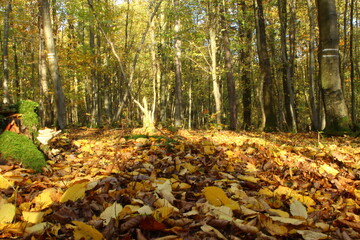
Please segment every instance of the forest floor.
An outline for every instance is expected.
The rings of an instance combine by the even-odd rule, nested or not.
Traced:
[[[106,130],[81,128],[59,135],[50,144],[53,155],[43,173],[36,174],[15,164],[0,165],[0,238],[37,239],[159,239],[165,240],[178,239],[303,239],[307,240],[326,239],[360,240],[360,139],[347,137],[326,138],[316,133],[297,134],[283,133],[260,133],[217,131],[191,131],[181,130],[175,133],[164,130],[153,136],[140,135],[130,131],[110,129]]]

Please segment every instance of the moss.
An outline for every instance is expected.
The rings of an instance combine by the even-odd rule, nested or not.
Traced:
[[[27,137],[23,135],[18,134],[9,131],[5,131],[4,133],[0,135],[0,151],[2,158],[10,160],[20,161],[25,168],[33,169],[38,172],[41,172],[42,167],[46,165],[45,157],[38,149],[34,143]]]
[[[40,126],[40,120],[38,115],[36,112],[39,106],[39,104],[30,100],[22,100],[17,103],[17,105],[18,113],[22,114],[22,119],[21,117],[22,123],[25,127],[26,126],[29,131],[31,136],[35,139],[38,130]]]

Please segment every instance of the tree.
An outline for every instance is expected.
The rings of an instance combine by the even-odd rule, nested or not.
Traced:
[[[175,123],[175,127],[178,127],[182,126],[182,77],[181,56],[181,38],[180,40],[179,34],[181,26],[181,22],[179,18],[179,15],[175,20],[174,30],[175,32],[174,46],[175,50]],[[174,0],[174,8],[175,12],[180,10],[179,6],[180,2],[180,0]]]
[[[48,0],[40,0],[41,8],[41,13],[43,22],[43,26],[45,43],[47,51],[47,56],[51,77],[54,83],[55,93],[55,97],[57,120],[60,129],[64,129],[66,126],[66,114],[65,97],[63,92],[62,83],[59,70],[57,55],[56,51],[55,44],[52,32],[52,27],[50,15],[50,9],[49,5]]]
[[[291,8],[290,24],[291,30],[287,31],[288,27],[288,16],[287,7],[288,3],[287,0],[278,0],[278,9],[280,21],[281,52],[282,68],[283,87],[284,93],[284,98],[286,114],[286,120],[287,128],[293,132],[297,132],[296,119],[295,108],[294,91],[293,87],[294,69],[294,59],[295,50],[294,52],[295,44],[295,11],[294,7],[295,3],[292,0],[290,4]],[[288,44],[287,37],[289,34],[289,44]],[[290,44],[290,51],[287,49]],[[290,52],[290,57],[289,56],[288,52]]]
[[[319,51],[320,67],[320,78],[326,116],[326,126],[325,131],[330,133],[350,131],[350,120],[341,85],[339,58],[339,37],[336,7],[335,0],[317,0],[318,21],[320,36],[320,47]]]
[[[237,101],[235,83],[233,75],[233,70],[232,55],[230,47],[230,39],[228,29],[228,25],[226,17],[227,12],[228,8],[225,0],[223,0],[221,11],[221,16],[222,36],[222,40],[224,51],[225,69],[227,82],[228,98],[228,103],[230,118],[230,123],[229,130],[236,130],[237,120]]]
[[[221,109],[222,105],[220,87],[217,71],[218,71],[217,56],[218,47],[217,44],[217,25],[218,23],[217,18],[218,4],[217,0],[213,1],[208,1],[208,26],[209,32],[210,48],[211,68],[210,66],[211,71],[211,75],[213,86],[213,93],[215,102],[216,118],[216,122],[217,124],[221,124]]]
[[[3,77],[3,103],[5,104],[9,104],[10,102],[9,89],[9,80],[8,51],[9,32],[10,24],[10,14],[12,7],[11,0],[7,0],[6,3],[5,13],[4,18],[4,26],[3,47],[3,72],[4,70]]]
[[[273,103],[274,105],[273,96],[273,79],[268,51],[266,36],[265,26],[265,22],[263,10],[262,0],[256,0],[255,7],[257,28],[256,26],[257,42],[257,49],[259,58],[260,72],[261,77],[262,81],[262,99],[261,99],[264,111],[264,122],[261,128],[268,131],[272,131],[276,130],[277,125],[276,120],[276,116],[274,110]]]

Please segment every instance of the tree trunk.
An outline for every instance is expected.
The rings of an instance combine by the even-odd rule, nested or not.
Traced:
[[[227,83],[228,97],[228,101],[230,117],[230,122],[229,129],[232,130],[236,130],[237,120],[237,102],[235,83],[233,75],[233,69],[232,56],[230,46],[230,42],[228,30],[228,24],[226,18],[227,8],[226,3],[227,2],[223,1],[223,4],[221,12],[222,12],[221,16],[222,34],[222,40],[224,51],[225,68]]]
[[[355,62],[354,49],[354,38],[355,40],[354,31],[354,15],[355,1],[351,0],[350,11],[350,57],[350,69],[351,89],[351,114],[352,122],[353,126],[357,126],[357,102],[356,97],[357,93],[355,85],[355,65],[354,60]]]
[[[175,33],[175,40],[174,44],[175,52],[175,123],[175,127],[181,127],[182,125],[182,89],[181,91],[182,85],[182,77],[181,56],[181,41],[179,35],[181,24],[179,17],[176,18],[174,27]],[[174,7],[175,11],[179,11],[179,8],[180,0],[174,0]]]
[[[325,131],[329,133],[338,133],[345,132],[350,130],[350,121],[347,108],[343,94],[342,88],[341,86],[339,56],[339,35],[337,23],[337,17],[335,0],[317,0],[318,18],[320,37],[320,57],[320,74],[321,86],[324,100],[324,104],[326,116],[326,126]]]
[[[54,82],[55,94],[56,111],[57,115],[57,121],[60,129],[65,129],[66,125],[66,114],[65,97],[63,92],[61,79],[58,65],[58,61],[56,51],[54,40],[52,33],[52,29],[50,16],[50,12],[48,0],[41,0],[41,6],[43,21],[44,35],[46,47],[50,73],[53,81]]]
[[[41,12],[42,12],[40,8],[40,12],[38,22],[39,36],[38,40],[39,44],[38,61],[38,78],[40,93],[40,110],[41,126],[43,127],[47,126],[49,127],[53,124],[54,120],[53,113],[51,106],[51,97],[49,91],[49,85],[47,77],[46,55],[45,50],[44,35],[42,23],[43,23]]]
[[[280,21],[281,29],[280,27],[281,47],[282,71],[284,98],[286,114],[286,122],[287,128],[293,132],[297,131],[295,111],[294,94],[293,86],[294,58],[294,53],[293,48],[295,40],[294,38],[295,34],[294,26],[294,16],[290,17],[292,26],[290,26],[293,31],[287,32],[287,24],[288,20],[287,5],[287,0],[278,0],[278,9]],[[290,53],[290,57],[289,59],[288,52],[287,36],[289,36]],[[291,11],[291,15],[293,15],[294,9]]]
[[[310,106],[311,129],[315,131],[321,130],[320,108],[317,106],[321,106],[317,103],[321,102],[319,90],[315,75],[315,10],[316,10],[312,0],[307,0],[307,4],[308,10],[310,35],[309,46],[309,53],[308,72],[309,84]]]
[[[213,93],[215,102],[216,118],[216,122],[217,124],[221,124],[221,104],[222,106],[221,99],[220,86],[219,86],[217,70],[217,48],[218,50],[216,39],[216,27],[217,23],[216,18],[217,4],[215,0],[215,3],[209,3],[209,33],[210,43],[211,65],[211,73],[213,89]]]
[[[243,23],[242,22],[252,21],[248,13],[248,7],[245,0],[241,0],[239,7],[241,7],[238,12],[241,12],[244,18],[241,22],[241,20],[238,21],[239,27],[239,34],[241,42],[245,47],[241,48],[239,54],[242,61],[240,64],[241,79],[243,87],[242,99],[243,109],[243,127],[245,130],[249,129],[252,124],[251,121],[251,110],[252,98],[251,73],[251,64],[252,60],[251,45],[252,40],[253,27]]]
[[[4,17],[4,24],[3,45],[3,104],[9,104],[10,102],[9,89],[9,75],[8,56],[8,44],[9,38],[10,18],[10,13],[12,9],[12,5],[11,0],[7,0],[6,5]]]
[[[274,110],[273,103],[274,105],[273,96],[273,79],[268,51],[267,44],[265,27],[265,23],[263,11],[262,0],[256,0],[255,6],[257,27],[256,29],[257,39],[257,47],[259,59],[259,63],[261,72],[261,78],[263,83],[262,96],[262,100],[264,109],[265,117],[265,129],[262,130],[271,131],[276,130],[277,125],[276,120],[276,116]]]

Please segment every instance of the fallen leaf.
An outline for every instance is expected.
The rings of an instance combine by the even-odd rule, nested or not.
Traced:
[[[293,216],[304,217],[302,218],[306,219],[308,218],[308,214],[306,209],[303,204],[299,201],[298,200],[294,200],[290,205],[290,211]]]
[[[103,239],[103,235],[97,230],[93,227],[83,222],[77,221],[72,221],[72,222],[77,228],[74,229],[74,239],[77,240],[83,240],[81,239],[90,240],[101,240]]]
[[[29,234],[35,234],[40,235],[44,233],[45,231],[51,224],[47,222],[41,222],[43,223],[39,223],[34,225],[30,227],[26,227],[25,232]]]
[[[239,210],[240,208],[239,204],[233,200],[229,199],[221,188],[213,186],[209,186],[211,187],[205,187],[203,190],[205,197],[209,203],[215,206],[222,206],[224,205],[229,207],[233,210]]]
[[[114,203],[108,207],[100,214],[100,218],[104,220],[104,224],[107,226],[111,219],[112,218],[116,219],[118,215],[122,210],[123,208],[121,204],[114,202],[116,203]]]
[[[16,209],[15,205],[8,203],[4,204],[3,203],[0,207],[0,223],[10,223],[12,222],[14,218],[16,213]]]
[[[43,219],[45,213],[43,212],[35,212],[23,211],[22,214],[24,221],[35,224],[40,223],[44,220]]]
[[[86,186],[89,183],[87,182],[83,182],[81,183],[75,184],[67,189],[63,194],[60,200],[61,203],[63,203],[69,200],[74,201],[84,197],[85,196]]]
[[[327,239],[328,237],[328,235],[322,233],[309,230],[296,230],[297,233],[301,234],[304,240],[312,240]]]
[[[13,186],[13,182],[10,181],[4,177],[2,177],[4,176],[0,174],[0,189],[6,189]]]

